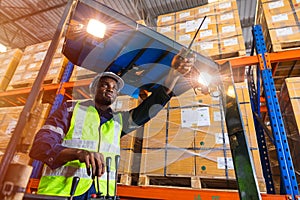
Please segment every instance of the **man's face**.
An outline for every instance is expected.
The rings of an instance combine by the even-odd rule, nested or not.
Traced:
[[[101,77],[98,83],[95,96],[95,102],[100,105],[111,105],[115,100],[117,96],[118,92],[118,87],[117,82],[115,79],[108,77]]]

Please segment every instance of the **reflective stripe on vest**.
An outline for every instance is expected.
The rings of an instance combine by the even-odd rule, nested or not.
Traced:
[[[110,195],[114,195],[115,175],[115,156],[120,154],[120,139],[122,127],[122,121],[121,114],[114,114],[112,119],[102,124],[99,129],[100,121],[98,113],[94,106],[84,106],[77,103],[74,108],[73,115],[71,119],[70,126],[68,133],[66,134],[62,145],[67,147],[85,149],[91,151],[98,151],[102,153],[105,158],[109,155],[112,159],[110,178],[109,191]],[[83,194],[89,189],[92,183],[92,179],[87,174],[85,164],[77,161],[70,161],[60,168],[52,170],[47,166],[43,171],[43,176],[40,182],[38,193],[43,194],[63,196],[68,196],[71,191],[65,188],[71,188],[71,181],[69,180],[76,176],[80,177],[80,181],[76,190],[75,195],[76,196]],[[99,179],[101,192],[106,191],[106,171]],[[55,186],[54,190],[48,185]],[[58,185],[54,184],[56,180]]]

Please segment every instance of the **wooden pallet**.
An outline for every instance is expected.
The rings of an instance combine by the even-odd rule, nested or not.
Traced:
[[[132,181],[132,178],[130,174],[119,174],[118,180],[120,180],[117,182],[123,185],[131,185]]]
[[[223,189],[231,189],[236,190],[237,188],[237,184],[235,179],[221,179],[208,178],[196,176],[187,177],[175,176],[156,176],[144,175],[140,175],[138,184],[141,186],[157,185],[162,186],[186,187],[193,188],[198,188]]]
[[[275,52],[279,52],[284,51],[288,49],[300,49],[300,41],[291,41],[293,42],[288,42],[276,43],[271,45],[272,47],[272,51]]]

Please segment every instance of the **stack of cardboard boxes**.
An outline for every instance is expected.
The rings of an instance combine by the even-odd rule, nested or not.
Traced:
[[[157,23],[157,31],[185,46],[188,46],[192,40],[199,26],[205,17],[206,17],[193,45],[192,49],[211,58],[216,59],[245,55],[245,46],[243,38],[237,5],[235,0],[228,0],[209,4],[202,6],[190,9],[158,16]]]
[[[141,162],[141,168],[140,173],[145,176],[172,177],[199,177],[203,179],[235,180],[235,176],[227,132],[225,123],[223,110],[220,106],[220,98],[202,94],[196,95],[192,89],[178,97],[172,98],[168,106],[146,124],[144,130],[143,152]],[[248,90],[246,83],[237,83],[236,87],[239,100],[241,113],[244,124],[244,128],[253,159],[255,171],[260,187],[261,191],[265,191],[265,186],[261,166],[257,142]]]
[[[14,88],[27,87],[32,85],[36,78],[45,57],[51,41],[45,42],[29,46],[25,48],[23,55],[9,84],[10,89]],[[67,63],[67,59],[65,57],[61,52],[63,45],[64,39],[61,40],[54,56],[52,62],[48,71],[45,78],[44,83],[59,83],[64,71],[64,68]]]
[[[266,44],[269,51],[275,51],[273,52],[281,51],[287,48],[300,47],[300,5],[300,0],[279,0],[275,1],[265,0],[260,0],[258,7],[257,19],[256,23],[261,24],[264,32],[264,36],[266,40]]]

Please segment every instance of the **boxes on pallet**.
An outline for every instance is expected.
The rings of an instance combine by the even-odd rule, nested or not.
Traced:
[[[172,28],[168,27],[169,31],[168,31],[159,23],[157,23],[159,32],[187,47],[190,43],[203,19],[205,15],[206,18],[200,30],[192,47],[193,50],[214,59],[226,58],[236,56],[242,56],[246,54],[244,42],[242,38],[242,31],[238,12],[236,2],[235,0],[228,0],[226,1],[220,1],[191,9],[180,11],[175,13],[176,17],[175,22],[175,28],[173,27],[173,23],[168,24],[168,25],[172,24]],[[221,43],[224,37],[226,41],[225,43]],[[173,29],[175,29],[175,36],[174,35]],[[235,45],[231,43],[236,42]],[[237,37],[235,38],[229,38],[231,37]]]
[[[11,88],[24,87],[31,86],[35,80],[45,57],[51,41],[47,41],[42,43],[33,45],[26,47],[22,57],[20,61],[13,77],[9,85]],[[61,51],[63,44],[63,39],[61,39],[55,54],[51,63],[45,79],[44,83],[58,83],[60,80],[64,70],[64,68],[68,61],[63,55]]]
[[[259,7],[257,15],[257,19],[256,23],[261,24],[264,31],[264,36],[266,40],[266,44],[269,51],[281,51],[287,48],[299,47],[300,43],[299,38],[300,38],[299,21],[299,17],[297,17],[299,11],[298,2],[292,2],[288,0],[272,1],[270,2],[261,0],[259,3]]]
[[[192,176],[194,175],[206,178],[218,178],[225,179],[230,178],[235,179],[232,161],[230,153],[229,139],[224,119],[222,120],[221,109],[219,103],[219,98],[206,95],[195,95],[192,90],[184,93],[182,99],[185,100],[181,102],[181,95],[171,100],[170,104],[155,117],[146,124],[144,130],[143,153],[148,155],[142,155],[141,174],[161,176],[162,175]],[[243,82],[235,84],[240,106],[241,113],[248,143],[251,150],[257,176],[260,184],[260,188],[265,191],[263,181],[262,170],[260,166],[260,160],[252,113],[247,84]],[[178,150],[176,159],[170,160],[171,150]],[[189,167],[194,161],[196,165],[196,173]],[[227,169],[224,156],[228,159]],[[187,161],[187,166],[182,163]]]
[[[121,95],[117,97],[115,101],[111,106],[111,108],[115,111],[123,111],[132,109],[138,106],[138,99],[136,99],[130,96],[126,95]]]
[[[0,91],[5,91],[12,77],[15,72],[17,66],[23,53],[20,49],[14,49],[4,53],[0,53]]]

